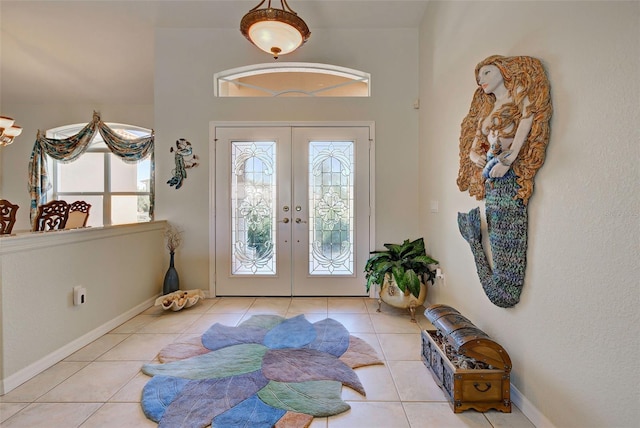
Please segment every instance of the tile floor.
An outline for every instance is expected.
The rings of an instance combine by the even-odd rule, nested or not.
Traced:
[[[0,398],[0,426],[8,428],[21,427],[40,428],[156,427],[155,423],[146,419],[140,407],[141,390],[150,378],[140,372],[142,364],[153,361],[161,348],[179,338],[202,334],[215,322],[233,326],[255,314],[276,314],[288,317],[304,314],[311,323],[329,317],[342,323],[354,335],[366,341],[376,349],[385,364],[355,369],[367,393],[366,398],[344,386],[342,398],[352,406],[348,412],[327,418],[315,418],[310,428],[493,427],[535,427],[514,405],[511,415],[495,411],[484,413],[469,411],[457,415],[452,412],[443,394],[420,359],[420,330],[430,325],[420,311],[417,323],[411,323],[407,312],[383,305],[382,313],[377,313],[377,300],[367,298],[216,298],[202,301],[193,307],[179,312],[165,311],[158,307],[152,307]]]

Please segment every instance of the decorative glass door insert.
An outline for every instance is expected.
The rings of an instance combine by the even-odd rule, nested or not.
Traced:
[[[336,142],[310,141],[309,146],[309,234],[309,275],[354,275],[354,270],[354,150],[353,141]]]
[[[369,249],[369,127],[348,128],[300,127],[234,128],[216,127],[215,177],[216,227],[215,262],[216,295],[290,296],[295,295],[365,295],[363,271]]]
[[[259,142],[236,142],[232,143],[231,157],[232,169],[231,178],[232,182],[231,211],[232,220],[231,224],[233,240],[232,249],[232,274],[236,275],[243,274],[255,274],[276,275],[276,249],[274,243],[276,232],[275,206],[277,189],[275,168],[276,160],[275,142],[271,141]]]

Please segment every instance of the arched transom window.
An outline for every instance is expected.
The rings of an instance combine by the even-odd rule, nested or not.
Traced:
[[[327,64],[291,62],[289,63],[276,63],[258,64],[236,68],[214,74],[214,92],[216,97],[370,97],[370,74],[365,72]]]

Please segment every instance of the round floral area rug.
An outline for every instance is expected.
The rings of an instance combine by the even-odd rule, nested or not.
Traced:
[[[361,339],[351,335],[343,325],[330,318],[312,324],[302,315],[287,319],[276,315],[256,315],[236,327],[214,324],[199,338],[175,342],[163,349],[157,357],[162,364],[144,364],[142,371],[153,378],[144,386],[141,402],[145,415],[163,427],[171,428],[184,427],[274,427],[301,428],[309,426],[314,417],[325,417],[345,412],[351,407],[341,399],[342,385],[347,386],[365,396],[365,391],[353,368],[382,363],[373,348]]]

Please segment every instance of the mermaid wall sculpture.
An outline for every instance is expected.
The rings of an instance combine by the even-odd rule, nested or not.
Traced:
[[[518,303],[524,283],[527,243],[527,205],[533,191],[534,176],[545,160],[545,150],[549,140],[549,123],[552,111],[548,81],[541,63],[538,59],[525,56],[505,57],[497,55],[486,58],[475,67],[475,75],[479,88],[475,91],[470,109],[461,126],[460,147],[460,165],[457,183],[460,191],[467,191],[478,200],[485,199],[486,218],[493,261],[493,270],[482,245],[480,210],[476,208],[467,213],[458,213],[458,226],[463,237],[470,244],[480,281],[487,296],[496,306],[511,307]]]

